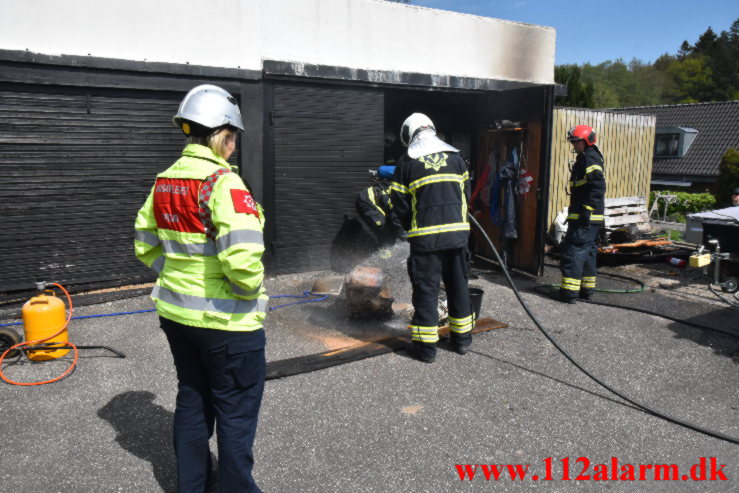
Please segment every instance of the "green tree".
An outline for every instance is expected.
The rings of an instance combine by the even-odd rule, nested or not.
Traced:
[[[594,98],[595,108],[613,108],[622,106],[617,93],[610,86],[603,83],[595,83],[595,91]]]
[[[633,59],[627,64],[621,59],[614,61],[608,61],[595,66],[584,64],[582,71],[582,81],[593,86],[593,99],[595,108],[652,105],[661,103],[665,92],[670,86],[671,78],[662,71],[658,70],[654,65],[645,63],[637,59]]]
[[[709,101],[713,90],[712,71],[708,65],[708,57],[699,55],[693,55],[682,60],[677,60],[670,64],[666,71],[673,77],[676,84],[676,90],[668,98],[674,103],[688,103],[704,101]]]
[[[677,54],[678,58],[683,59],[692,53],[693,49],[693,46],[686,40],[684,40],[679,49]]]
[[[711,98],[719,101],[731,99],[735,92],[735,86],[737,70],[737,61],[735,57],[732,60],[732,49],[728,32],[723,31],[713,46],[709,61],[709,65],[713,73],[712,81],[713,83]]]
[[[706,55],[710,57],[714,49],[717,42],[718,37],[711,27],[707,27],[709,28],[700,36],[693,49],[691,54],[701,54]]]
[[[576,65],[562,65],[555,68],[555,83],[566,85],[568,93],[567,96],[558,98],[557,104],[564,106],[593,108],[594,104],[593,96],[594,90],[592,85],[582,82],[581,77],[581,69]]]
[[[596,108],[653,105],[739,99],[739,19],[735,19],[729,30],[716,34],[710,26],[692,45],[685,39],[675,55],[665,53],[651,64],[634,59],[627,64],[621,59],[607,61],[597,65],[564,65],[555,68],[555,81],[567,85],[570,96],[557,103],[571,106],[592,107]]]
[[[737,53],[732,46],[732,31],[722,31],[719,36],[709,27],[699,38],[690,56],[701,56],[711,70],[711,84],[703,92],[701,100],[730,100],[736,91]],[[737,20],[731,26],[736,29]]]
[[[608,71],[615,62],[608,61],[597,65],[584,64],[582,68],[582,78],[584,82],[593,86],[594,108],[615,107],[621,106],[618,94],[612,87],[618,84],[618,81],[609,78],[617,78],[617,71]]]
[[[731,196],[733,189],[739,187],[739,150],[731,148],[729,148],[724,155],[720,164],[718,186],[717,190],[718,194],[717,198],[719,205],[727,206],[731,206]]]
[[[604,82],[616,95],[620,106],[624,92],[632,89],[630,81],[628,66],[624,63],[622,59],[617,59],[616,61],[603,64],[605,72]]]
[[[727,52],[728,56],[728,65],[732,67],[733,74],[731,76],[731,86],[733,90],[729,98],[730,99],[739,99],[739,17],[732,24],[727,34],[727,42],[728,48]]]
[[[671,77],[665,72],[657,68],[657,64],[646,64],[638,60],[632,60],[629,66],[632,90],[623,95],[622,101],[624,106],[660,105],[664,100],[665,94],[674,88]]]
[[[655,60],[653,65],[655,69],[662,71],[666,71],[667,67],[674,61],[680,57],[676,57],[665,53]]]
[[[732,24],[730,28],[730,36],[734,39],[736,39],[739,35],[739,18],[737,18]]]

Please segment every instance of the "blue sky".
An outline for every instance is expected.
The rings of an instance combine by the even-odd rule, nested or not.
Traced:
[[[608,1],[598,0],[574,1],[550,0],[411,0],[412,5],[422,6],[554,27],[557,31],[556,64],[574,63],[581,64],[588,62],[594,64],[621,58],[627,62],[634,58],[651,63],[663,53],[675,54],[683,40],[687,40],[692,44],[710,25],[717,34],[724,30],[728,30],[732,22],[739,17],[739,0],[616,0]]]

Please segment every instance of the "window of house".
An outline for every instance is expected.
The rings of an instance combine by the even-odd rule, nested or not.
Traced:
[[[655,149],[654,156],[664,156],[669,157],[674,156],[678,156],[680,134],[676,133],[666,133],[662,134],[657,134],[655,138]]]

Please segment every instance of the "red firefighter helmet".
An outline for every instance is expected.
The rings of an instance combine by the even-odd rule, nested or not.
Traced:
[[[570,141],[581,140],[585,141],[587,146],[593,146],[596,142],[596,135],[591,126],[583,125],[579,125],[570,129],[567,133],[567,140]]]

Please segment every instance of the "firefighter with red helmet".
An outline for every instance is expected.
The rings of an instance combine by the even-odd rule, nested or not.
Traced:
[[[578,125],[567,131],[567,138],[578,156],[572,168],[569,184],[570,192],[570,203],[567,216],[568,228],[562,246],[560,266],[562,277],[559,294],[561,300],[568,303],[574,303],[579,298],[588,300],[596,289],[596,258],[597,250],[596,241],[600,230],[604,223],[604,218],[606,183],[604,171],[604,159],[596,144],[596,135],[592,127],[585,125]]]

